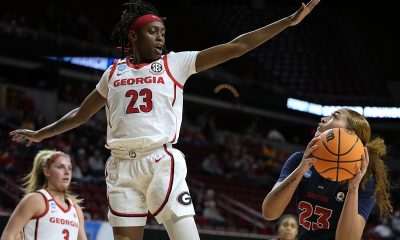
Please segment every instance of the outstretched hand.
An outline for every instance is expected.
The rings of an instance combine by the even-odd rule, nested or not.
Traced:
[[[356,167],[356,175],[352,178],[349,180],[348,184],[349,188],[358,189],[360,183],[366,172],[368,168],[369,162],[369,155],[368,150],[365,146],[364,149],[364,153],[362,156],[361,164],[357,164]]]
[[[12,136],[12,141],[19,142],[26,140],[27,140],[26,146],[28,147],[34,142],[39,142],[43,140],[43,139],[38,136],[38,133],[39,132],[26,129],[18,129],[11,132],[10,131],[10,136]]]
[[[301,8],[289,17],[291,27],[292,26],[294,26],[301,22],[314,8],[319,2],[321,0],[312,0],[306,4],[302,3],[302,4]]]

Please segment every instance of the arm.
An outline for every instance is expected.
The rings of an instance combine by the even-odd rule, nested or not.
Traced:
[[[44,212],[46,208],[45,203],[42,196],[38,193],[33,193],[24,197],[18,205],[11,216],[7,224],[1,237],[1,240],[12,240],[17,239],[17,236],[22,232],[24,227],[33,216],[38,216]]]
[[[57,121],[37,131],[33,131],[25,129],[19,129],[11,132],[12,140],[19,142],[28,139],[27,146],[29,146],[33,142],[39,142],[47,138],[54,136],[72,129],[77,127],[86,122],[98,111],[104,106],[105,102],[105,98],[101,96],[96,89],[89,94],[83,102],[78,108],[74,109]]]
[[[75,204],[77,211],[80,224],[79,225],[78,240],[87,240],[87,237],[85,232],[84,223],[84,218],[82,210],[80,206],[76,204]]]
[[[233,58],[239,57],[269,40],[290,26],[294,26],[301,22],[313,9],[319,2],[319,0],[312,0],[306,5],[303,3],[300,9],[290,16],[263,27],[251,32],[246,33],[227,43],[212,47],[199,52],[196,62],[196,71],[199,72],[203,71],[227,61]]]
[[[356,168],[357,172],[356,176],[349,180],[348,188],[348,192],[346,198],[339,220],[337,227],[336,234],[336,239],[361,239],[362,235],[364,229],[366,224],[366,220],[358,212],[359,207],[358,205],[359,189],[359,185],[362,179],[366,172],[369,162],[369,157],[368,152],[366,147],[364,153],[362,157],[361,167],[357,166]]]
[[[287,206],[299,184],[303,176],[313,165],[316,159],[310,157],[312,153],[317,147],[315,144],[321,137],[318,135],[312,139],[307,146],[302,159],[300,163],[294,171],[287,177],[281,182],[276,183],[275,185],[265,198],[262,205],[262,212],[264,217],[268,220],[274,220],[281,216],[281,215]]]

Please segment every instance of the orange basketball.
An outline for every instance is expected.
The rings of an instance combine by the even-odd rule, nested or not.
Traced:
[[[321,176],[332,181],[341,181],[352,178],[356,173],[356,164],[360,164],[364,150],[363,144],[356,134],[353,132],[343,128],[334,128],[326,131],[321,134],[321,139],[315,144],[319,147],[311,154],[318,160],[314,163],[314,167]]]

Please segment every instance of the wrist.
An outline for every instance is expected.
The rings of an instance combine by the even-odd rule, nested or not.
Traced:
[[[42,140],[46,137],[43,135],[45,135],[44,131],[41,129],[42,130],[37,130],[35,135],[36,135],[37,138],[41,140]]]
[[[302,176],[307,172],[310,168],[309,168],[305,166],[298,166],[295,170],[296,173]]]
[[[359,187],[357,184],[349,184],[348,187],[348,193],[358,193]]]

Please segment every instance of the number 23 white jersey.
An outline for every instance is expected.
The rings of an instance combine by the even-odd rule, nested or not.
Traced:
[[[183,86],[190,75],[196,73],[195,67],[195,63],[198,52],[170,52],[169,54],[163,55],[160,59],[148,64],[133,65],[128,58],[116,62],[106,70],[96,88],[99,93],[106,99],[107,131],[107,148],[129,149],[144,148],[169,143],[176,143],[178,139],[182,119],[183,99]]]

